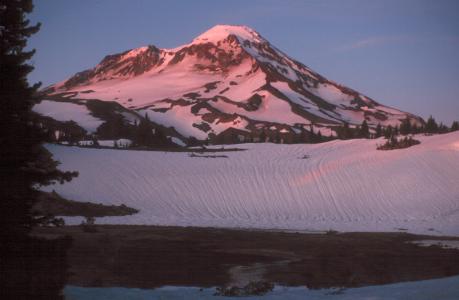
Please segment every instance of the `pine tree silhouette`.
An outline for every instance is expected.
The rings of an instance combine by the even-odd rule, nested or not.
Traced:
[[[71,180],[78,173],[62,172],[56,168],[58,163],[52,159],[52,155],[41,144],[47,138],[36,122],[31,107],[40,100],[36,95],[39,84],[29,86],[27,76],[34,68],[26,62],[34,55],[35,51],[24,51],[28,38],[39,30],[40,24],[31,27],[25,15],[33,11],[32,0],[0,0],[0,99],[1,103],[0,118],[0,143],[1,147],[0,160],[0,226],[2,239],[0,243],[2,257],[0,261],[1,279],[0,295],[2,299],[62,299],[61,291],[65,282],[65,260],[66,250],[69,244],[69,240],[42,240],[31,237],[29,233],[36,223],[30,209],[40,195],[37,186],[49,184],[56,181],[63,182]]]

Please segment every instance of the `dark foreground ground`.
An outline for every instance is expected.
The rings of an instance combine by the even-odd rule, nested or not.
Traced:
[[[34,234],[48,238],[68,234],[74,239],[68,257],[71,273],[67,284],[79,286],[98,287],[114,286],[152,288],[164,285],[219,286],[228,285],[243,285],[251,281],[265,281],[286,285],[305,285],[311,288],[340,287],[350,287],[438,278],[459,274],[459,250],[440,248],[436,246],[420,247],[408,242],[425,239],[455,239],[412,235],[404,233],[346,233],[312,234],[202,228],[164,227],[146,226],[97,225],[96,232],[85,232],[81,226],[69,226],[58,228],[37,228]]]

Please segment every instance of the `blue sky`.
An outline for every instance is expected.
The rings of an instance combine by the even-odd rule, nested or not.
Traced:
[[[238,24],[252,27],[280,49],[328,78],[357,90],[384,104],[417,114],[425,118],[432,114],[439,120],[449,124],[454,120],[459,120],[459,0],[336,0],[311,1],[287,0],[183,1],[174,0],[162,1],[138,0],[83,0],[79,1],[59,0],[35,0],[35,9],[30,17],[33,22],[41,21],[42,30],[30,39],[29,46],[38,50],[32,61],[36,68],[29,78],[31,82],[42,81],[45,86],[62,80],[77,72],[94,66],[106,55],[149,44],[162,48],[171,48],[189,42],[196,36],[217,24]]]

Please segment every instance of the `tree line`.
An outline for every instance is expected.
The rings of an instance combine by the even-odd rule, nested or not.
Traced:
[[[41,127],[45,135],[46,142],[57,143],[66,142],[71,145],[77,145],[82,141],[92,141],[93,145],[97,146],[99,140],[109,140],[128,139],[132,141],[131,147],[161,148],[162,147],[172,147],[176,146],[164,132],[164,129],[151,122],[147,114],[142,118],[136,119],[133,124],[129,122],[120,114],[115,113],[105,117],[105,122],[98,127],[95,133],[89,133],[73,121],[60,122],[48,117],[39,116],[33,113],[33,121],[36,126]]]
[[[343,140],[361,138],[369,139],[383,137],[389,139],[393,136],[425,133],[426,134],[441,134],[459,130],[459,121],[454,121],[450,127],[436,121],[431,115],[425,124],[419,126],[411,122],[408,117],[396,126],[389,125],[384,127],[379,123],[372,131],[365,119],[359,126],[352,126],[348,123],[333,128],[337,135],[323,135],[319,129],[315,129],[313,123],[306,129],[302,127],[295,132],[291,130],[284,133],[277,130],[261,129],[253,131],[249,133],[232,128],[218,135],[211,133],[206,141],[200,141],[193,137],[188,138],[187,146],[197,146],[205,144],[261,143],[265,142],[293,144],[298,143],[319,143],[337,139]],[[115,113],[105,116],[105,121],[94,134],[89,134],[74,121],[60,122],[47,117],[35,117],[35,121],[47,134],[47,142],[67,142],[72,145],[84,140],[93,141],[93,145],[98,146],[98,140],[107,140],[128,139],[132,141],[131,147],[140,148],[160,148],[177,147],[165,133],[163,128],[151,122],[147,114],[142,118],[137,119],[133,124],[129,122],[120,114]]]
[[[375,127],[373,132],[371,132],[366,119],[358,126],[352,128],[346,123],[339,127],[335,128],[338,139],[370,138],[375,138],[384,137],[389,140],[393,136],[425,133],[426,134],[439,134],[451,132],[459,130],[459,121],[454,121],[449,127],[442,123],[438,123],[431,115],[425,124],[420,126],[413,124],[407,116],[400,124],[395,126],[390,125],[383,127],[380,123]]]

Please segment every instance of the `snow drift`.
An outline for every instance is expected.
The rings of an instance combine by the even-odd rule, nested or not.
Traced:
[[[321,144],[305,145],[245,144],[240,146],[248,150],[224,153],[227,157],[215,158],[191,157],[186,153],[86,149],[54,145],[47,146],[65,170],[77,170],[81,175],[69,183],[50,187],[69,199],[119,205],[123,203],[141,211],[134,216],[102,218],[97,221],[105,223],[142,224],[290,229],[295,230],[383,231],[407,231],[419,233],[459,235],[459,132],[430,137],[418,136],[422,144],[406,149],[389,151],[376,151],[376,145],[384,140],[338,140]]]

